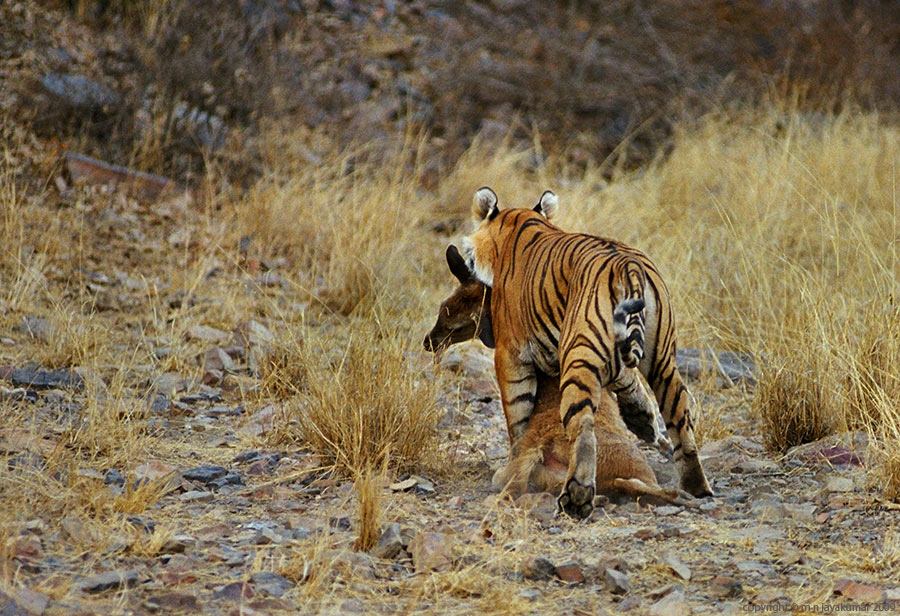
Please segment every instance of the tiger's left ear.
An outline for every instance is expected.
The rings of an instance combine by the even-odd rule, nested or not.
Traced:
[[[548,190],[543,193],[539,202],[533,209],[549,220],[554,216],[558,209],[558,197],[551,191]]]
[[[475,192],[473,207],[473,213],[477,221],[487,220],[491,220],[499,214],[498,202],[498,198],[495,192],[490,187],[483,187]]]

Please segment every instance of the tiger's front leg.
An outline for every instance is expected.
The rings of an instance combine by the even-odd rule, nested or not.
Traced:
[[[495,356],[495,368],[510,442],[509,455],[510,462],[518,458],[521,440],[527,429],[529,420],[535,408],[537,388],[537,381],[534,365],[520,360],[517,354],[502,350],[498,347]]]

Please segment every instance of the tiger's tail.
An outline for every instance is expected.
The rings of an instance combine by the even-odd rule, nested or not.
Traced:
[[[613,317],[614,331],[616,346],[624,364],[631,369],[637,367],[644,355],[644,341],[645,337],[644,322],[641,313],[646,305],[643,298],[633,298],[621,301],[614,309]]]

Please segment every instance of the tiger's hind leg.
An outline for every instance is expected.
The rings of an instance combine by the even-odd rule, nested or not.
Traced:
[[[619,377],[609,388],[616,393],[621,416],[629,430],[645,442],[654,446],[664,455],[669,458],[673,456],[674,448],[666,433],[661,427],[662,419],[659,407],[656,400],[645,386],[638,369],[624,369]]]
[[[689,393],[675,364],[674,353],[668,354],[660,367],[651,374],[650,384],[656,395],[666,427],[674,445],[674,457],[679,469],[681,489],[696,497],[712,496],[713,492],[706,477],[699,458],[699,453],[695,440],[688,402]]]

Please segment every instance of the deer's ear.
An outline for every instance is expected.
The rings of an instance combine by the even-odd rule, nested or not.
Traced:
[[[464,259],[455,245],[451,244],[446,251],[446,257],[447,263],[452,274],[458,279],[460,283],[465,283],[473,280],[473,275],[467,267]]]

